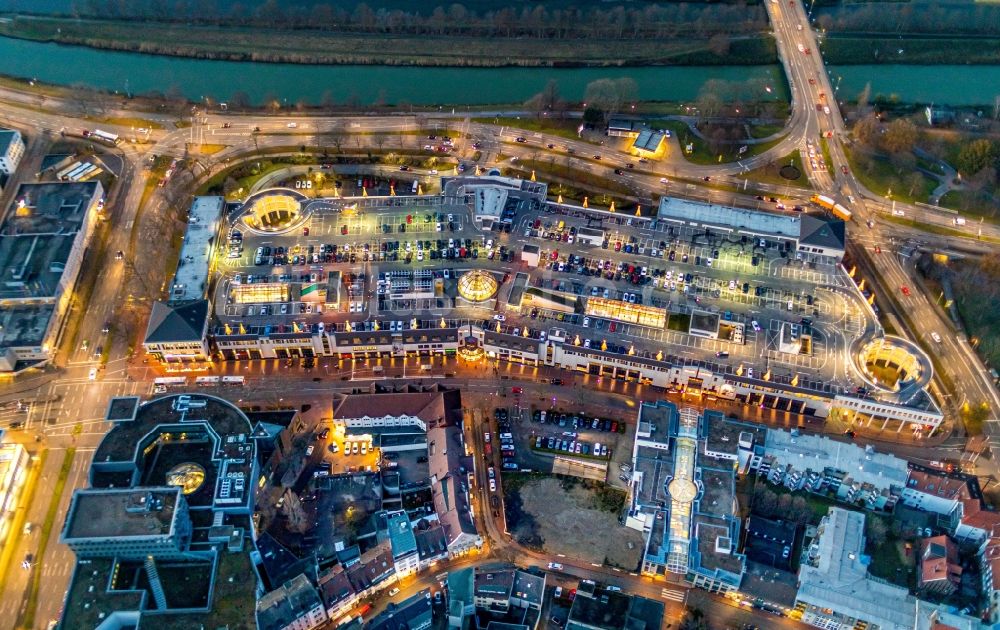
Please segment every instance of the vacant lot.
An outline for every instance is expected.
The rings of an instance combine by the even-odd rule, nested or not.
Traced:
[[[504,475],[504,482],[509,527],[513,536],[521,543],[543,549],[546,553],[559,554],[594,563],[606,563],[631,570],[638,566],[643,546],[643,537],[641,533],[619,525],[617,520],[625,499],[624,493],[599,483],[537,475]]]

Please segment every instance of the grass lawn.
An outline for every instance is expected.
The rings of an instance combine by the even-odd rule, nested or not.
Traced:
[[[908,171],[898,170],[888,159],[879,156],[863,155],[850,148],[845,147],[845,152],[855,175],[865,187],[882,196],[889,196],[890,190],[894,199],[910,203],[927,203],[931,193],[938,184],[937,180],[932,179],[918,171]],[[919,185],[913,186],[908,179],[912,174],[919,178]]]
[[[752,170],[744,176],[754,182],[758,182],[782,185],[794,186],[806,189],[811,188],[802,161],[799,150],[796,150],[777,160],[773,164]],[[799,170],[799,177],[793,180],[786,179],[780,175],[780,168],[790,164],[794,166]]]
[[[749,128],[752,137],[756,139],[764,138],[780,132],[784,129],[784,125],[778,124],[764,124],[760,125],[750,125]]]
[[[828,142],[825,137],[821,137],[820,140],[821,152],[828,172],[831,176],[835,176],[834,166],[832,160]]]
[[[128,127],[154,129],[154,130],[163,129],[163,125],[155,121],[136,117],[106,117],[104,118],[95,118],[89,119],[97,122],[101,122],[115,125]]]
[[[724,145],[721,153],[716,153],[711,150],[708,142],[691,132],[687,124],[681,121],[666,120],[661,123],[664,128],[670,129],[677,139],[680,145],[683,157],[689,162],[704,165],[710,165],[722,163],[731,163],[763,153],[780,142],[781,138],[763,143],[747,144],[748,149],[741,156],[738,152],[742,144],[738,142]],[[686,149],[688,144],[692,144],[692,152],[688,153]]]
[[[979,217],[983,217],[988,221],[996,221],[1000,212],[1000,205],[983,196],[971,191],[961,190],[952,190],[941,197],[939,205],[943,207],[956,210]]]

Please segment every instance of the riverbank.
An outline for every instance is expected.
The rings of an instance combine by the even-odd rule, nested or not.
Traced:
[[[246,27],[209,27],[150,22],[137,23],[113,20],[76,20],[60,18],[15,17],[0,24],[0,35],[25,40],[84,46],[92,48],[168,56],[230,61],[322,65],[366,65],[448,67],[621,67],[663,65],[761,65],[778,63],[774,40],[765,33],[728,36],[725,52],[709,38],[636,39],[632,40],[590,38],[582,39],[495,38],[452,36],[421,36],[339,33],[316,30],[277,30]]]
[[[822,47],[825,61],[832,65],[900,64],[931,65],[957,64],[968,65],[989,65],[1000,64],[1000,38],[967,36],[963,37],[946,35],[932,36],[889,36],[881,33],[855,34],[827,33]]]

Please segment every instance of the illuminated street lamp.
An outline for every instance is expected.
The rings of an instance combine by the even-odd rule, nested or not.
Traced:
[[[578,333],[575,337],[574,341],[574,345],[576,346],[580,346],[581,344],[581,339]]]
[[[367,197],[368,196],[367,191],[365,187],[362,187],[362,195],[363,197]]]
[[[524,338],[528,338],[529,336],[529,329],[525,326],[522,333],[522,337]]]
[[[583,200],[582,206],[585,208],[588,208],[588,197],[585,196]]]
[[[636,211],[635,215],[638,217],[641,217],[641,205],[638,205]]]
[[[601,349],[603,351],[607,351],[608,346],[606,340],[602,340]]]
[[[635,349],[634,344],[632,344],[629,349],[628,354],[630,356],[634,356],[635,354]]]
[[[380,330],[379,320],[375,320],[373,323],[373,330],[376,331]]]
[[[418,322],[416,318],[415,317],[411,319],[411,329],[416,330],[418,327]]]
[[[612,201],[609,208],[609,212],[614,213],[615,213],[615,205],[614,201]]]
[[[557,203],[562,204],[563,202],[563,198],[561,194],[557,196]]]
[[[536,175],[535,170],[532,170],[531,174],[530,181],[534,182],[538,181],[536,179]]]
[[[662,361],[663,359],[663,354],[662,350],[661,350],[657,352],[656,359],[658,361]]]
[[[447,324],[444,318],[442,317],[439,324],[439,327],[443,329],[447,327]]]
[[[768,381],[769,381],[771,377],[771,373],[770,369],[768,369],[763,376],[763,380]]]
[[[799,382],[799,378],[798,374],[795,374],[791,382],[792,387],[797,387]]]
[[[499,321],[496,324],[495,329],[497,333],[500,333],[501,331],[501,325]]]
[[[738,376],[742,376],[744,372],[744,369],[742,364],[741,364],[736,371],[736,375]]]
[[[345,322],[345,328],[346,332],[352,332],[352,328],[351,323],[352,322],[349,321]]]

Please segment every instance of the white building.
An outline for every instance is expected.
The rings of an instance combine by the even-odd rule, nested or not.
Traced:
[[[325,608],[317,590],[309,581],[304,574],[300,574],[278,588],[264,595],[257,601],[256,610],[257,629],[262,630],[312,630],[321,626],[329,620]]]
[[[9,175],[13,174],[25,152],[25,145],[22,137],[19,131],[13,130],[0,130],[0,173]]]
[[[799,588],[796,598],[796,609],[802,613],[802,621],[827,630],[853,630],[860,627],[877,627],[881,630],[913,630],[916,621],[917,601],[906,589],[870,576],[862,559],[865,546],[864,526],[866,517],[863,513],[832,507],[820,524],[817,537],[808,550],[808,560],[801,565],[799,572]]]

